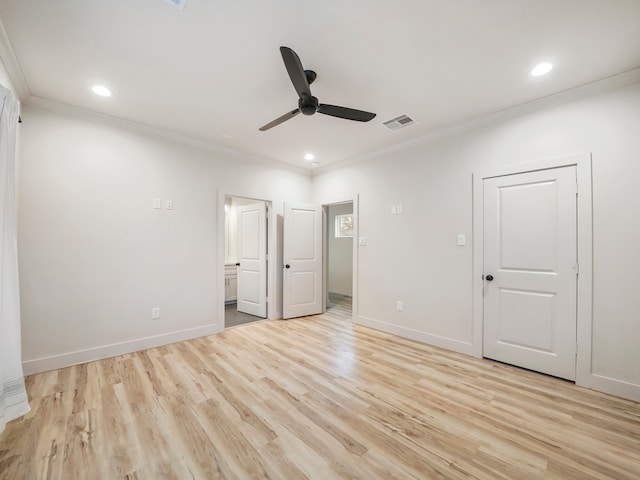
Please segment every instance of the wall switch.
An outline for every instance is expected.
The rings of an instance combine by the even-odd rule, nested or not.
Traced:
[[[457,244],[458,246],[462,246],[466,245],[466,238],[465,234],[458,234],[457,237]]]
[[[153,307],[151,310],[151,315],[152,319],[159,319],[160,317],[160,308],[158,307]]]
[[[359,246],[366,246],[366,238],[364,237],[359,237]]]
[[[397,213],[397,207],[396,205],[392,205],[390,211],[391,215],[396,215]]]
[[[396,207],[397,214],[402,214],[403,212],[403,206],[402,204],[398,204]]]
[[[397,301],[396,304],[396,310],[400,312],[404,311],[403,310],[403,301]]]
[[[157,198],[156,198],[154,199],[153,200],[153,208],[156,209],[161,209],[162,207],[162,203],[161,199]]]
[[[174,206],[172,200],[166,200],[165,203],[165,208],[168,210],[172,210]]]

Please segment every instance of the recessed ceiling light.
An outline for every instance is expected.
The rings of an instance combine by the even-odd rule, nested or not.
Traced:
[[[92,87],[92,91],[96,94],[103,97],[109,97],[113,94],[112,93],[108,88],[102,85],[96,85]]]
[[[315,162],[311,163],[311,166],[314,167],[314,168],[319,166],[319,163],[318,162]]]
[[[308,161],[314,160],[315,156],[311,153],[307,153],[306,155],[305,153],[304,159]]]
[[[553,69],[553,65],[551,63],[547,62],[543,62],[538,64],[530,71],[530,75],[534,77],[537,77],[542,76],[548,73]]]

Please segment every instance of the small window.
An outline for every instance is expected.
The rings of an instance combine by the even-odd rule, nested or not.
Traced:
[[[335,238],[348,237],[354,237],[353,226],[353,214],[342,214],[340,215],[336,215],[335,220]]]

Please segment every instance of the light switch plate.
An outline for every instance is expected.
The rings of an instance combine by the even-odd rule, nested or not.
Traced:
[[[153,201],[153,208],[156,209],[161,209],[162,207],[162,203],[161,199],[158,198],[154,198]]]
[[[391,205],[390,212],[392,215],[396,215],[397,213],[397,209],[396,205],[393,205],[392,207]]]
[[[366,246],[366,238],[364,237],[359,237],[359,246]]]
[[[402,214],[403,212],[403,206],[402,204],[398,204],[396,207],[397,214]]]
[[[457,244],[458,246],[462,246],[466,245],[466,238],[465,234],[458,234],[457,239]]]

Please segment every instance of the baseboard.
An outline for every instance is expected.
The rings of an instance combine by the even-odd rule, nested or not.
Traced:
[[[108,345],[29,360],[23,361],[23,371],[25,375],[29,375],[71,366],[143,350],[213,334],[223,331],[218,324],[211,324],[205,326],[184,330]]]
[[[592,373],[586,382],[576,384],[580,386],[616,396],[626,398],[640,403],[640,385],[631,383]]]
[[[354,323],[406,338],[475,357],[472,344],[449,338],[410,329],[371,318],[363,316],[354,317]],[[600,392],[617,396],[635,401],[640,401],[640,385],[627,382],[596,374],[592,374],[584,381],[576,382],[577,386],[592,389]]]
[[[468,355],[473,356],[473,345],[470,343],[407,328],[360,315],[354,318],[354,323],[395,335],[438,347],[444,348],[449,350]]]

